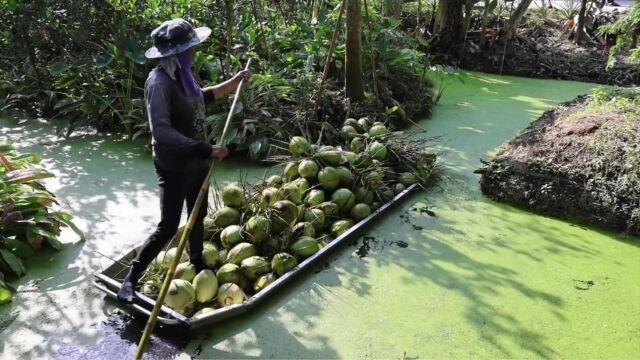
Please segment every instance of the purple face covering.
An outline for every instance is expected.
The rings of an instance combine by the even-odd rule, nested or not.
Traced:
[[[199,85],[196,81],[192,72],[192,68],[191,67],[195,57],[195,52],[190,49],[175,55],[180,65],[180,78],[182,86],[187,96],[191,97],[199,95],[201,89]]]

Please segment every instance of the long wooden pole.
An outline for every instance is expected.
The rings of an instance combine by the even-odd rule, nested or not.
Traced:
[[[335,28],[332,37],[324,69],[323,74],[319,88],[317,98],[315,103],[314,110],[317,113],[319,109],[324,84],[328,75],[328,73],[333,53],[341,19],[343,14],[346,3],[346,0],[343,0],[341,4],[340,11],[337,19]]]
[[[141,359],[148,341],[155,326],[156,320],[167,293],[175,271],[185,247],[190,233],[198,216],[199,211],[207,192],[213,172],[215,160],[213,160],[205,179],[200,188],[199,193],[180,240],[177,250],[177,255],[173,260],[165,278],[145,328],[141,339],[136,350],[135,359]],[[223,144],[227,132],[237,103],[244,80],[244,78],[239,84],[236,91],[219,143]],[[248,70],[252,59],[248,59],[245,69]]]

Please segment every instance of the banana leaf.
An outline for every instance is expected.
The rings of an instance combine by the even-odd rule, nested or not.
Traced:
[[[4,241],[4,247],[15,255],[22,259],[27,259],[35,254],[31,247],[23,242],[14,238],[5,238]]]
[[[54,249],[58,250],[62,250],[62,245],[55,234],[51,232],[46,230],[41,227],[33,225],[29,225],[27,228],[27,237],[34,237],[38,235],[42,236]]]
[[[12,293],[8,288],[4,286],[4,282],[0,280],[0,305],[2,305],[11,302],[12,298]]]
[[[3,248],[0,248],[0,260],[2,260],[15,275],[19,276],[23,275],[26,271],[22,260],[9,251]]]
[[[85,236],[83,232],[73,223],[72,219],[73,219],[72,215],[69,214],[65,212],[52,212],[49,214],[50,218],[57,220],[66,225],[71,229],[83,240],[84,240]]]
[[[17,170],[14,170],[7,173],[5,182],[8,184],[24,183],[43,179],[48,178],[54,177],[53,174],[43,170],[35,169],[21,169]]]

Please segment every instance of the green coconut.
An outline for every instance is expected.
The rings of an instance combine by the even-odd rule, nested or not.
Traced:
[[[220,267],[216,273],[217,278],[219,283],[238,283],[242,275],[240,268],[237,264],[228,263]]]
[[[205,303],[211,301],[215,296],[217,292],[218,286],[218,280],[215,273],[213,271],[206,269],[198,273],[193,280],[193,284],[195,295],[196,300],[200,303]]]
[[[416,177],[414,174],[406,172],[399,174],[399,179],[400,183],[406,186],[412,185],[412,184],[416,182]]]
[[[386,159],[387,155],[387,149],[385,145],[379,142],[375,141],[373,142],[367,146],[366,150],[369,155],[374,159],[376,160],[383,161]]]
[[[317,252],[319,248],[317,241],[310,237],[306,237],[304,236],[299,238],[290,246],[290,250],[296,255],[303,258],[310,256]]]
[[[176,279],[183,279],[190,282],[192,281],[196,274],[196,269],[194,265],[189,262],[184,262],[177,265],[173,278]]]
[[[223,283],[219,288],[217,292],[217,302],[221,307],[225,307],[233,305],[242,303],[245,297],[245,296],[241,288],[237,285],[233,283]]]
[[[242,261],[240,267],[242,272],[248,279],[253,280],[257,279],[258,277],[271,271],[270,263],[264,257],[256,256],[252,256],[247,258]]]
[[[369,205],[363,203],[359,203],[355,205],[354,205],[350,212],[353,219],[357,221],[361,220],[367,217],[371,214],[371,209]]]
[[[322,210],[326,217],[327,216],[334,216],[338,214],[339,210],[338,205],[332,202],[328,201],[326,201],[317,206],[318,209]]]
[[[356,201],[359,203],[364,203],[369,205],[373,203],[374,199],[374,192],[365,187],[357,187],[355,191]]]
[[[170,284],[168,291],[165,298],[164,304],[170,307],[179,313],[186,316],[190,315],[193,311],[196,303],[195,298],[195,292],[191,283],[183,279],[173,279]]]
[[[259,277],[254,283],[253,289],[255,293],[257,293],[265,288],[272,283],[277,279],[276,275],[272,273],[268,273]]]
[[[321,249],[322,248],[329,244],[332,240],[331,236],[327,234],[322,234],[321,236],[316,239],[316,240]]]
[[[353,180],[353,176],[351,172],[348,168],[344,167],[340,166],[342,167],[337,167],[336,170],[338,173],[340,180],[340,185],[345,186],[349,186],[352,184]]]
[[[337,237],[339,236],[349,229],[353,224],[354,223],[350,220],[346,219],[347,220],[339,220],[335,222],[331,225],[331,230],[330,230],[332,235]]]
[[[149,280],[145,282],[141,288],[141,293],[147,296],[152,297],[156,297],[159,291],[159,289],[157,285],[154,281],[150,280]]]
[[[216,226],[220,228],[224,228],[230,225],[236,225],[240,223],[241,215],[239,211],[233,208],[229,207],[223,207],[215,212],[213,215],[213,219]]]
[[[298,215],[294,224],[296,223],[304,220],[304,213],[306,209],[306,206],[303,204],[301,204],[297,206],[298,210]]]
[[[303,178],[297,178],[299,179],[295,179],[292,183],[296,185],[300,191],[301,194],[303,195],[309,190],[310,186],[309,182],[305,179]]]
[[[254,245],[249,243],[244,242],[236,245],[231,249],[229,251],[227,257],[227,263],[230,263],[238,265],[245,259],[252,256],[255,256],[257,253],[256,249]]]
[[[273,205],[276,201],[283,200],[283,199],[279,197],[283,195],[277,191],[280,189],[273,187],[272,187],[264,189],[261,193],[260,200],[260,206],[263,208]]]
[[[301,177],[306,178],[304,179],[312,180],[316,179],[317,175],[319,171],[319,165],[313,160],[307,159],[302,161],[301,161],[298,167],[298,171]]]
[[[393,189],[396,195],[400,193],[406,189],[404,185],[401,183],[396,183],[393,188]]]
[[[356,198],[354,194],[350,190],[345,188],[342,188],[335,191],[332,195],[332,200],[338,207],[340,212],[347,214],[355,204]]]
[[[340,151],[332,150],[327,151],[322,151],[315,154],[315,158],[323,164],[329,166],[337,166],[341,164],[343,160],[343,156]]]
[[[192,317],[193,318],[195,318],[203,316],[208,313],[210,313],[216,311],[216,309],[212,307],[205,307],[195,313]],[[216,290],[217,292],[217,289]]]
[[[387,202],[392,200],[395,196],[395,194],[393,190],[387,187],[383,187],[381,192],[380,195],[381,196],[383,200]]]
[[[357,154],[357,158],[355,164],[356,167],[361,168],[366,168],[370,167],[373,163],[372,158],[369,154],[365,152],[360,152],[362,153]]]
[[[227,206],[233,208],[238,208],[242,207],[246,199],[244,191],[242,188],[236,185],[228,185],[222,190],[221,195],[223,203]]]
[[[322,187],[328,190],[332,190],[337,188],[340,183],[340,179],[339,174],[335,168],[327,166],[319,171],[318,180]]]
[[[368,184],[375,187],[379,186],[383,181],[384,179],[384,175],[380,171],[374,170],[375,171],[370,171],[367,175],[366,179]]]
[[[271,175],[266,181],[266,185],[270,187],[277,187],[282,185],[283,181],[283,180],[282,176],[278,175]]]
[[[297,220],[299,211],[297,206],[293,202],[286,200],[282,200],[277,202],[272,206],[273,212],[272,211],[273,217],[271,222],[273,231],[277,233],[281,232],[285,227],[290,226]]]
[[[254,244],[259,244],[263,239],[267,237],[270,231],[270,224],[268,219],[264,216],[260,215],[257,215],[252,217],[245,223],[244,227],[244,231],[246,235],[247,240]]]
[[[325,215],[323,211],[319,209],[307,209],[305,212],[304,220],[312,224],[316,230],[319,230],[323,228],[325,223]]]
[[[349,125],[346,125],[342,127],[341,132],[341,137],[345,140],[349,140],[358,135],[358,131],[354,127]]]
[[[219,249],[218,255],[219,263],[222,263],[227,260],[226,259],[228,254],[228,249],[222,248],[223,249]]]
[[[275,273],[279,276],[281,276],[288,272],[299,264],[296,258],[287,253],[283,252],[281,253],[275,254],[271,260],[271,267]]]
[[[343,156],[350,165],[355,165],[358,157],[356,153],[351,151],[343,151],[342,154]]]
[[[284,169],[284,176],[287,181],[291,181],[299,177],[300,176],[298,172],[298,163],[294,162],[290,162],[288,163],[287,163]]]
[[[371,210],[373,211],[377,210],[381,206],[380,202],[373,202],[371,205]]]
[[[363,132],[360,130],[362,130],[360,125],[356,119],[352,118],[349,118],[344,121],[343,126],[350,126],[357,130],[359,132]]]
[[[221,233],[220,238],[222,244],[225,248],[229,249],[239,243],[243,241],[242,232],[242,227],[238,225],[231,225],[224,228]]]
[[[349,149],[353,152],[357,153],[361,152],[364,148],[365,144],[363,139],[359,137],[352,138],[349,144]]]
[[[387,128],[383,125],[379,124],[375,125],[374,125],[369,129],[368,133],[370,137],[382,136],[383,135],[387,134],[388,132]]]
[[[294,226],[293,231],[293,236],[296,237],[304,236],[315,237],[315,232],[316,234],[315,228],[313,224],[309,222],[299,222]]]
[[[175,258],[177,254],[177,247],[173,247],[166,251],[161,251],[157,256],[154,261],[154,266],[159,267],[165,271],[169,269]],[[183,251],[180,258],[180,263],[185,262],[189,260],[188,254],[184,251]]]
[[[289,200],[295,204],[300,204],[302,201],[302,193],[299,188],[297,184],[290,182],[283,185],[278,191],[277,197],[283,199]]]
[[[368,132],[370,129],[372,125],[371,121],[367,118],[369,117],[363,117],[357,120],[358,123],[365,132]]]
[[[205,217],[203,221],[203,239],[206,241],[211,241],[214,237],[216,233],[219,229],[217,225],[215,223],[214,219],[209,217]]]
[[[309,192],[305,198],[305,204],[306,204],[310,206],[316,206],[324,202],[325,200],[325,194],[323,190],[318,189],[314,189]]]
[[[289,145],[289,149],[291,153],[297,156],[303,156],[311,154],[311,145],[307,139],[303,137],[299,136],[294,136],[290,141]]]

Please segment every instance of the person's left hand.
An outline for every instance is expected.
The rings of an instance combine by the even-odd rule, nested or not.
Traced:
[[[250,70],[241,70],[243,71],[238,72],[234,77],[238,84],[241,80],[248,81],[249,81],[252,75]]]

